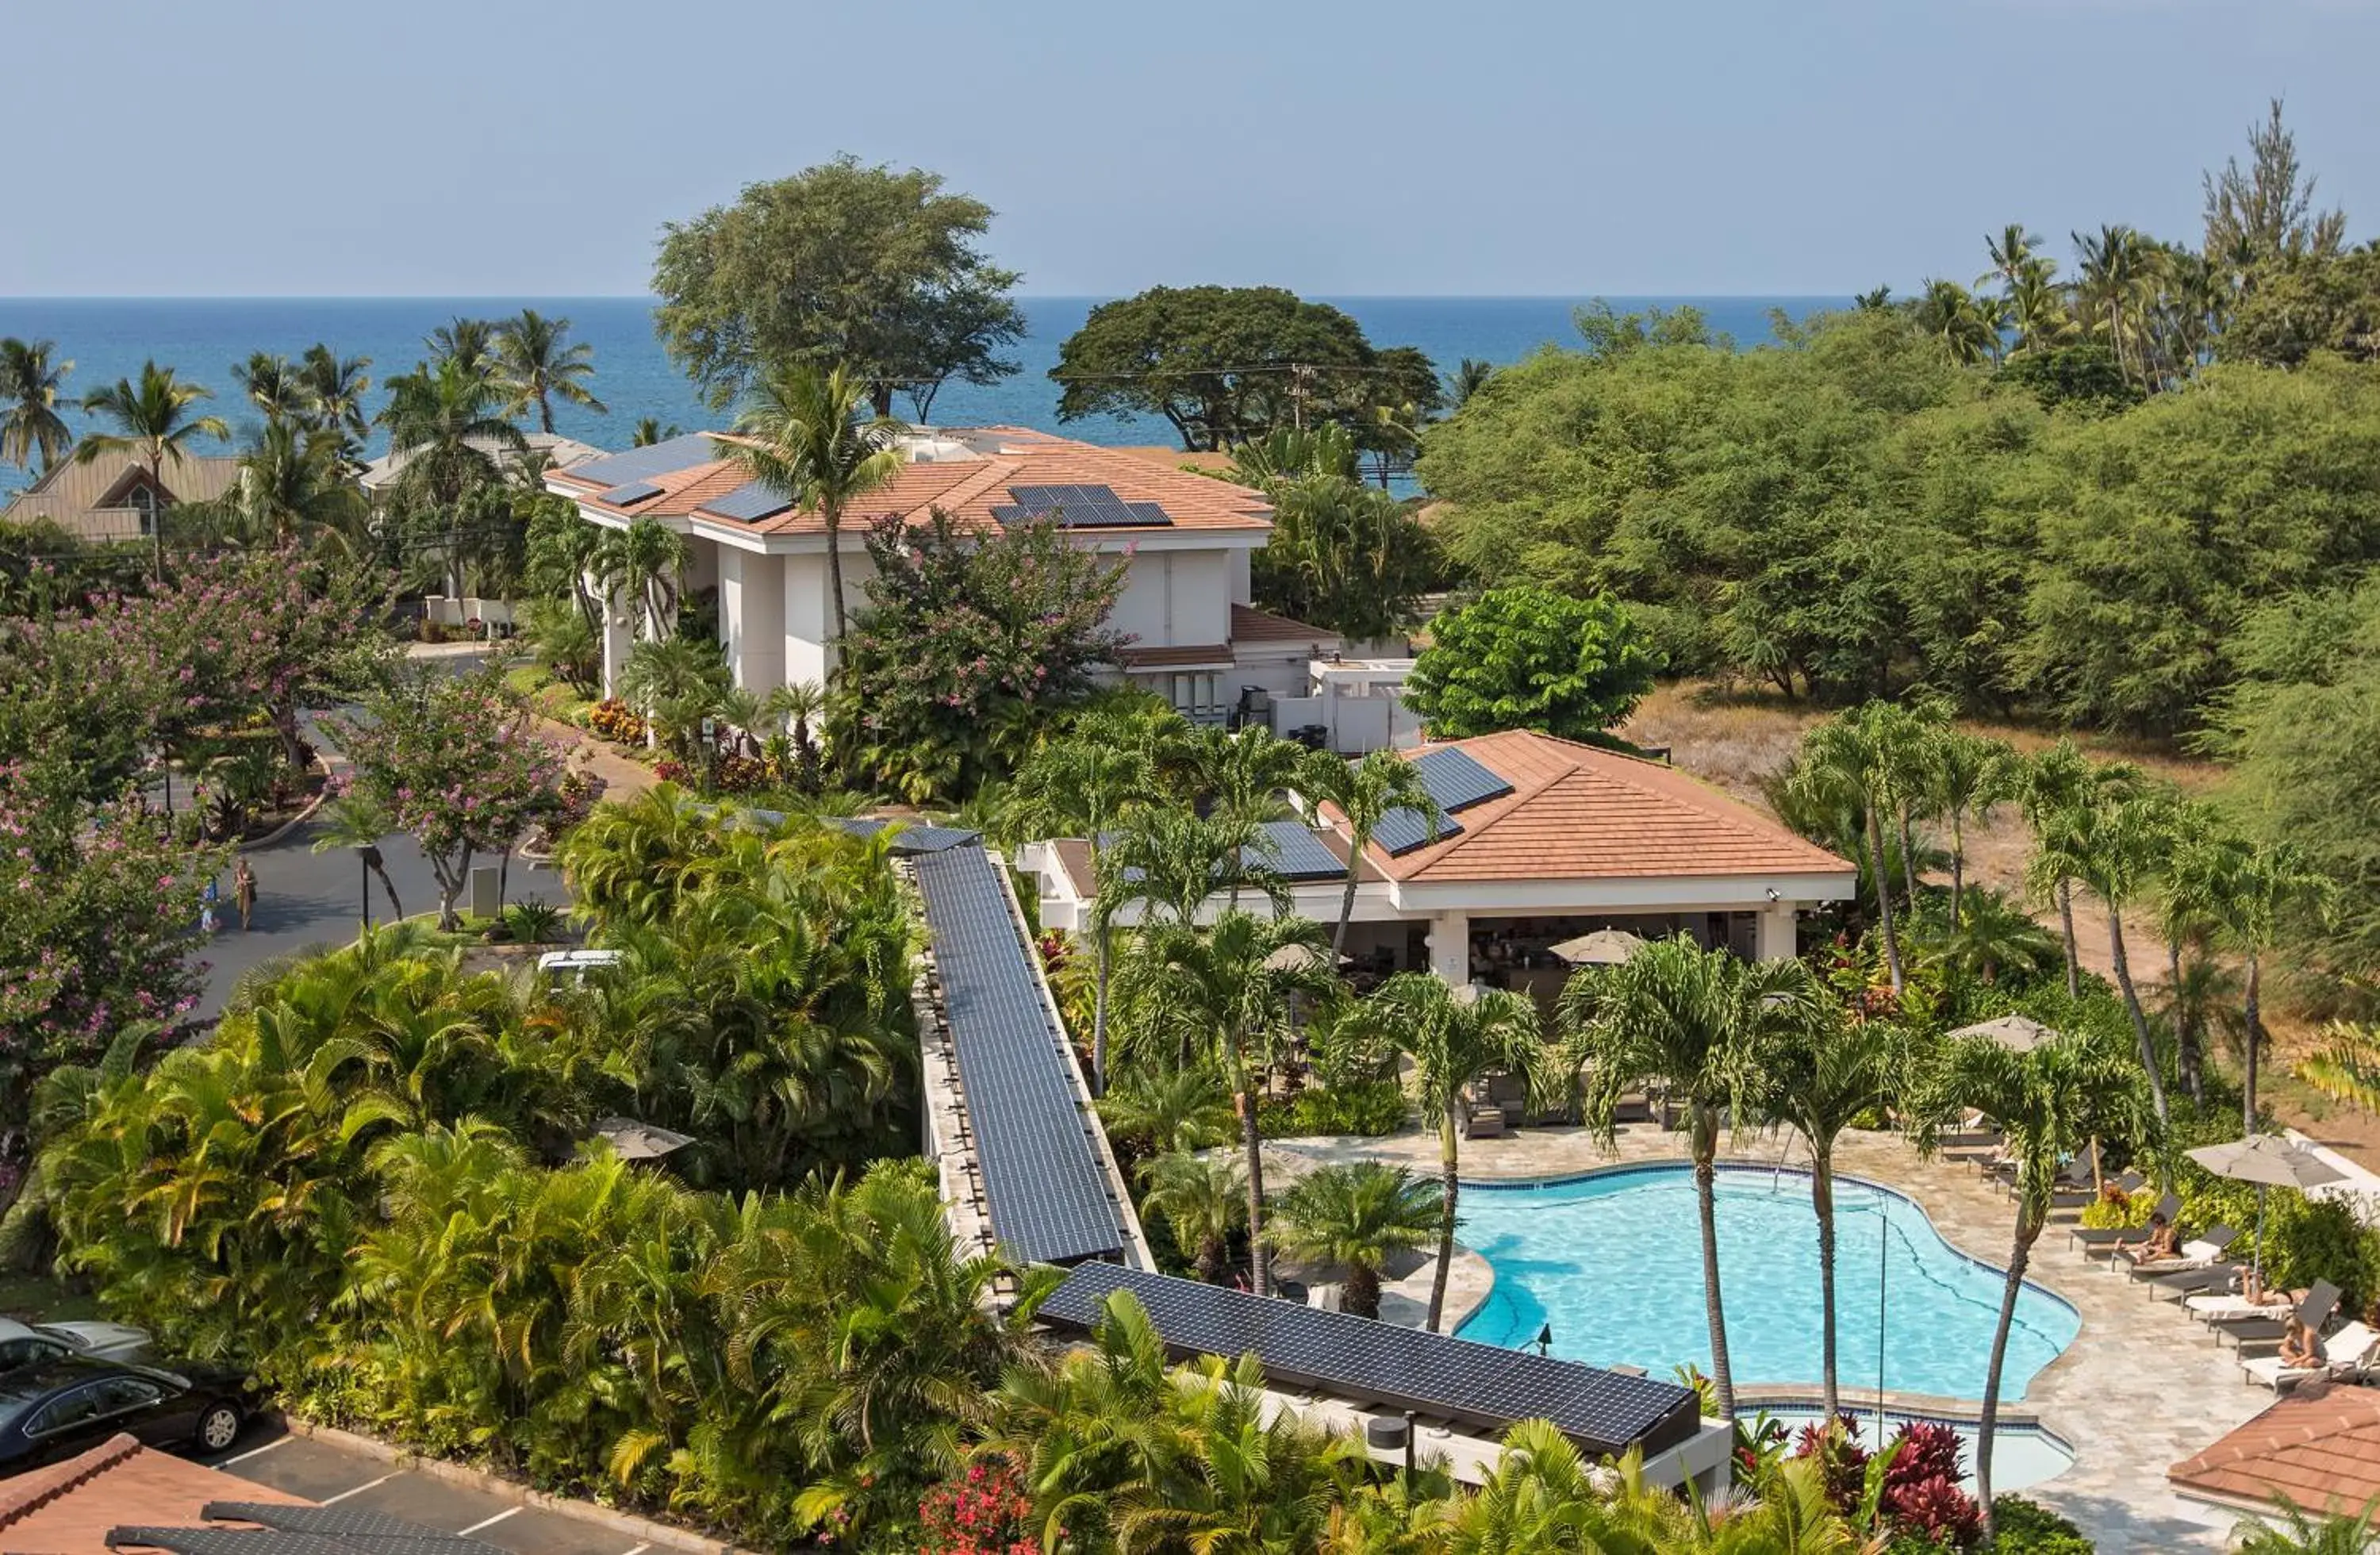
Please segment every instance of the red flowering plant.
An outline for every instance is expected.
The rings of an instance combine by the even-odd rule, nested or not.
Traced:
[[[1895,1535],[1897,1549],[1905,1542],[1962,1551],[1973,1549],[1982,1535],[1980,1505],[1962,1488],[1964,1446],[1951,1427],[1920,1420],[1908,1423],[1896,1433],[1883,1452],[1872,1455],[1860,1445],[1857,1420],[1846,1414],[1832,1433],[1812,1424],[1798,1434],[1793,1456],[1818,1462],[1827,1495],[1838,1512],[1848,1517],[1861,1517],[1876,1475],[1876,1460],[1883,1460],[1880,1485],[1874,1486],[1874,1515],[1879,1529]]]
[[[920,1530],[919,1555],[1040,1555],[1038,1517],[1015,1460],[1003,1453],[984,1453],[977,1455],[959,1476],[936,1484],[926,1492],[917,1509]]]
[[[59,1065],[94,1063],[127,1028],[171,1029],[198,1000],[206,966],[193,954],[201,942],[200,904],[205,885],[227,864],[224,852],[176,845],[130,796],[108,805],[91,804],[77,793],[82,778],[63,759],[0,765],[0,1121],[21,1125],[34,1082]]]
[[[1044,710],[1078,700],[1092,689],[1094,670],[1115,660],[1127,639],[1104,626],[1123,584],[1123,569],[1076,545],[1050,520],[1014,525],[990,535],[959,532],[947,514],[936,509],[924,528],[906,528],[895,519],[878,524],[867,541],[875,573],[866,585],[868,604],[853,618],[829,719],[832,746],[874,778],[914,800],[973,792],[984,778],[1009,767],[1044,722]]]
[[[426,666],[393,678],[387,688],[366,699],[363,717],[327,723],[354,769],[345,783],[385,807],[421,847],[441,890],[441,928],[456,926],[455,907],[475,854],[504,855],[564,804],[565,752],[536,731],[532,710],[506,688],[494,666],[462,678]]]

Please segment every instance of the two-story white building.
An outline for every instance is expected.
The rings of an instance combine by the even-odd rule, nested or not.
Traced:
[[[1308,697],[1315,663],[1340,651],[1337,636],[1253,607],[1250,558],[1271,533],[1271,516],[1261,492],[1182,468],[1161,452],[1107,448],[1026,429],[917,429],[899,441],[910,462],[895,480],[855,501],[844,516],[840,543],[846,612],[862,610],[872,569],[865,544],[870,527],[889,516],[923,526],[936,508],[979,533],[1052,513],[1075,541],[1124,567],[1125,581],[1109,624],[1130,639],[1117,670],[1196,720],[1221,720],[1257,690],[1274,699]],[[648,516],[687,537],[691,558],[685,584],[692,591],[716,588],[722,645],[735,685],[759,691],[799,681],[824,682],[835,654],[823,516],[748,480],[709,433],[694,433],[548,472],[547,489],[573,499],[589,522],[617,529]],[[633,641],[634,613],[616,609],[606,626],[603,669],[608,691]]]

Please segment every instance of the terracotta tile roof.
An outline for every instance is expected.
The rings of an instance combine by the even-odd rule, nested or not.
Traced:
[[[1246,605],[1232,603],[1230,608],[1230,637],[1232,642],[1285,642],[1306,641],[1320,645],[1337,646],[1342,639],[1340,634]]]
[[[2332,1385],[2318,1391],[2301,1390],[2168,1470],[2168,1481],[2179,1490],[2231,1501],[2264,1503],[2279,1492],[2310,1511],[2359,1509],[2380,1493],[2380,1390]]]
[[[1413,882],[1854,872],[1852,865],[1670,766],[1527,731],[1511,731],[1451,743],[1514,785],[1512,795],[1464,808],[1457,817],[1463,830],[1444,841],[1395,857],[1374,843],[1366,856],[1392,879]]]
[[[1126,671],[1142,671],[1165,669],[1227,668],[1233,663],[1232,652],[1228,643],[1209,646],[1126,648],[1119,651],[1116,661]]]
[[[1162,466],[1142,454],[1094,445],[1027,429],[998,427],[953,431],[949,438],[992,450],[972,456],[912,462],[889,484],[855,501],[844,520],[855,531],[888,516],[919,523],[938,505],[967,528],[990,531],[999,526],[990,509],[1011,504],[1010,486],[1105,485],[1128,502],[1155,502],[1163,506],[1172,525],[1089,531],[1142,536],[1185,529],[1266,529],[1270,512],[1260,492]],[[708,522],[754,534],[822,533],[823,518],[813,510],[791,510],[754,522],[702,512],[703,505],[740,488],[747,479],[735,465],[717,458],[649,479],[663,494],[623,510],[593,501],[593,490],[564,470],[553,478],[580,491],[579,501],[596,510],[626,516],[701,516]]]
[[[106,1532],[120,1525],[202,1525],[202,1509],[210,1502],[231,1501],[295,1505],[313,1504],[275,1489],[147,1448],[127,1434],[120,1434],[78,1456],[0,1481],[0,1546],[17,1555],[111,1555]]]

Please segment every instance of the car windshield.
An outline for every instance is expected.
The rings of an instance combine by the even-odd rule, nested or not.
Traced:
[[[65,1330],[46,1324],[35,1324],[30,1326],[34,1331],[39,1333],[72,1349],[82,1348],[82,1342],[73,1333]]]

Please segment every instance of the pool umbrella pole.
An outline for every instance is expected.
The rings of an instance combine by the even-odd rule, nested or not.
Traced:
[[[2235,1141],[2187,1150],[2188,1158],[2216,1176],[2253,1184],[2257,1191],[2256,1229],[2252,1268],[2253,1278],[2261,1289],[2263,1277],[2261,1256],[2265,1206],[2269,1188],[2277,1185],[2303,1190],[2343,1180],[2345,1175],[2304,1146],[2281,1136],[2255,1133]]]

